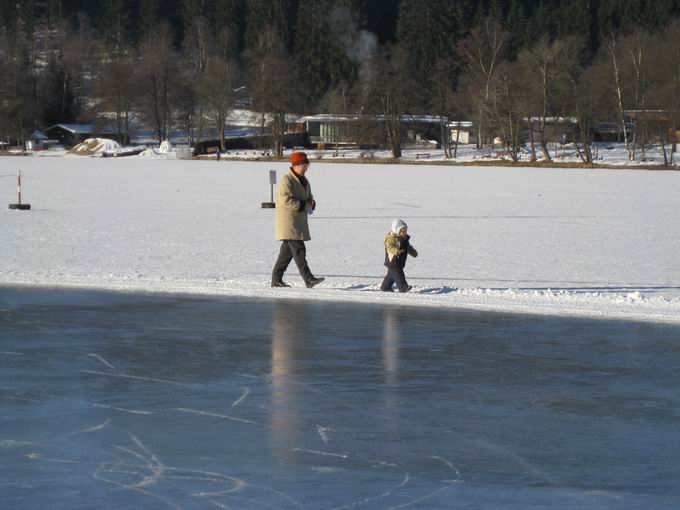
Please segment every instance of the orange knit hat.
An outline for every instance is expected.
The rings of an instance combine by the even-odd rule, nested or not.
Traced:
[[[305,164],[309,164],[309,161],[305,152],[295,152],[291,154],[290,159],[291,166],[294,167],[298,165]]]

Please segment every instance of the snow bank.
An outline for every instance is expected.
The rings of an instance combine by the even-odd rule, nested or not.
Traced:
[[[68,151],[69,154],[85,156],[99,155],[109,151],[115,151],[120,149],[120,145],[114,140],[102,138],[91,138],[85,140]]]
[[[426,165],[430,162],[468,163],[472,164],[502,162],[511,163],[507,150],[500,146],[479,148],[472,144],[460,144],[455,159],[446,158],[444,150],[432,148],[432,141],[420,147],[403,148],[401,161]],[[662,148],[658,146],[649,146],[644,154],[638,153],[634,161],[629,160],[625,145],[621,143],[607,143],[599,142],[592,145],[595,166],[612,166],[625,168],[648,167],[661,167],[664,163]],[[342,148],[337,151],[333,148],[307,150],[310,159],[332,161],[373,159],[378,160],[392,160],[393,156],[391,150],[362,150],[355,148]],[[573,144],[549,144],[549,150],[553,163],[580,166],[583,162],[579,155],[577,147]],[[266,151],[231,150],[222,152],[222,157],[226,159],[255,159],[270,155]],[[530,148],[526,147],[519,153],[520,163],[529,163],[531,156]],[[536,152],[537,162],[542,163],[546,160],[540,150]],[[289,156],[291,149],[284,151],[284,156]],[[677,167],[678,163],[675,156],[673,164]]]
[[[284,279],[294,287],[278,290],[269,287],[272,266],[279,251],[274,237],[274,210],[260,209],[260,203],[269,199],[269,169],[287,172],[287,163],[258,162],[152,161],[134,158],[3,158],[6,175],[15,175],[20,164],[23,177],[23,197],[34,209],[27,213],[0,208],[0,284],[72,285],[135,291],[203,293],[289,299],[310,299],[422,306],[457,307],[525,313],[558,314],[680,322],[680,238],[677,234],[680,173],[673,172],[459,167],[396,165],[326,164],[313,160],[309,175],[318,205],[310,224],[313,240],[307,244],[311,271],[327,280],[313,290],[306,289],[292,264]],[[405,272],[414,292],[389,295],[377,291],[384,273],[382,239],[394,217],[404,218],[421,257],[409,260]],[[13,180],[0,181],[0,199],[9,204],[15,199]]]

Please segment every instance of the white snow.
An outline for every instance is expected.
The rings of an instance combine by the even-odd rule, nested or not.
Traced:
[[[426,146],[414,148],[407,148],[402,151],[402,159],[412,162],[426,163],[435,161],[440,162],[468,163],[473,164],[479,162],[487,163],[505,161],[510,163],[511,159],[506,149],[498,145],[493,148],[478,148],[472,144],[459,144],[455,159],[447,159],[442,149],[436,149]],[[627,152],[623,143],[609,143],[599,142],[592,145],[593,156],[596,166],[637,167],[641,166],[650,167],[661,167],[664,163],[663,150],[660,145],[649,145],[644,153],[638,150],[633,161],[629,160]],[[379,159],[392,159],[392,153],[388,150],[369,151],[350,148],[346,149],[339,149],[337,157],[333,148],[308,151],[311,158],[322,160],[353,159],[370,156]],[[549,150],[553,163],[580,166],[583,162],[579,155],[577,147],[573,144],[549,144]],[[518,155],[520,162],[529,163],[531,155],[529,144],[525,145]],[[227,151],[226,156],[241,157],[248,151]],[[536,152],[537,162],[543,162],[544,158],[538,146]],[[667,147],[667,159],[671,158],[670,147]],[[673,157],[673,164],[677,166],[677,153]]]
[[[168,140],[164,140],[160,145],[158,150],[162,153],[168,153],[172,151],[173,149],[172,145]]]
[[[328,279],[315,289],[305,289],[293,263],[284,277],[294,288],[277,290],[269,288],[271,270],[280,246],[274,238],[274,211],[259,206],[270,198],[269,169],[276,169],[280,178],[289,166],[285,163],[237,161],[170,161],[139,158],[28,158],[0,157],[0,284],[71,285],[132,291],[177,292],[463,308],[517,312],[680,322],[680,237],[679,233],[680,173],[670,171],[604,170],[329,163],[314,160],[308,175],[319,207],[309,221],[313,239],[307,245],[311,271]],[[404,218],[421,257],[407,261],[406,276],[415,289],[409,294],[387,294],[377,291],[384,274],[382,241],[394,217]],[[10,211],[7,204],[16,202],[15,174],[22,170],[23,201],[32,204],[32,211]]]

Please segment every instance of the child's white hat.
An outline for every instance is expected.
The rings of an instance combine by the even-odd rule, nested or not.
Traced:
[[[406,223],[401,219],[394,219],[392,222],[392,228],[391,230],[393,233],[398,235],[401,229],[404,228],[408,228]]]

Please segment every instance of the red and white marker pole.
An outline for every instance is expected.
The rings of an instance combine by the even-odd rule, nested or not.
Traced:
[[[21,199],[21,171],[19,170],[17,174],[17,189],[18,203],[14,204],[9,204],[9,209],[22,210],[30,210],[31,207],[30,204],[22,204]]]

